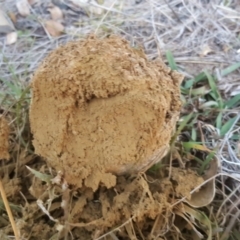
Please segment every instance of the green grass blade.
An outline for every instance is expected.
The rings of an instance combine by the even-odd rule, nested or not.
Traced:
[[[182,131],[183,129],[191,119],[193,117],[193,113],[188,114],[190,115],[185,116],[183,120],[180,124],[177,130],[171,140],[170,146],[171,144],[171,147],[174,143],[177,137]]]
[[[22,213],[22,208],[20,206],[10,203],[9,204],[9,205],[11,209],[12,210],[20,213],[21,211]],[[0,200],[0,209],[6,211],[5,206],[1,198]]]
[[[184,95],[182,94],[181,93],[180,98],[182,103],[184,106],[187,102],[187,101]]]
[[[185,81],[185,83],[184,88],[188,89],[190,88],[195,84],[206,79],[206,76],[204,72],[202,72],[195,77],[195,78]]]
[[[210,101],[206,102],[200,105],[199,108],[202,109],[209,109],[210,108],[217,107],[220,105],[215,101]]]
[[[192,87],[194,83],[194,79],[188,79],[190,80],[186,80],[184,86],[185,89],[188,89]]]
[[[203,145],[200,144],[202,143],[194,142],[182,142],[182,146],[187,150],[193,149],[209,152],[210,152],[212,151]]]
[[[219,129],[223,128],[222,127],[222,119],[223,115],[222,112],[220,112],[217,117],[216,120],[216,127]]]
[[[171,69],[174,70],[178,70],[178,68],[174,59],[173,55],[171,51],[167,50],[166,55],[167,60]]]
[[[187,214],[188,213],[191,217],[193,219],[197,219],[201,225],[198,227],[203,226],[205,227],[201,228],[208,236],[209,237],[205,240],[212,240],[213,238],[212,228],[212,224],[210,220],[204,212],[199,210],[194,209],[186,205],[185,204],[184,208]]]
[[[183,120],[180,124],[177,130],[177,133],[180,134],[183,129],[187,124],[193,116],[193,113],[188,114],[190,115],[185,116]]]
[[[42,181],[49,183],[53,177],[51,175],[45,174],[44,174],[33,169],[28,166],[26,166],[29,171],[33,174],[36,176],[34,177],[36,177]]]
[[[15,97],[19,97],[21,93],[21,89],[15,84],[9,81],[5,80],[1,78],[0,79],[8,88],[11,92],[11,94]]]
[[[230,99],[226,102],[225,102],[224,106],[228,108],[232,108],[239,104],[240,104],[240,94],[237,94],[237,95]]]
[[[208,71],[204,71],[207,77],[210,87],[212,90],[213,91],[209,94],[218,102],[218,107],[221,109],[225,108],[224,107],[224,105],[221,95],[218,90],[217,86],[215,82],[215,78],[211,75],[210,75]]]
[[[221,76],[225,76],[231,73],[239,68],[240,68],[240,62],[236,62],[238,63],[233,64],[230,66],[226,68],[221,71]]]
[[[190,92],[191,92],[191,95],[198,96],[196,95],[201,95],[201,96],[205,95],[211,91],[209,88],[210,87],[204,86],[201,87],[192,89]]]
[[[222,138],[225,134],[226,135],[233,125],[238,117],[238,116],[235,117],[230,119],[224,124],[220,130],[220,135]]]
[[[209,164],[210,164],[211,160],[215,157],[216,152],[214,149],[213,151],[209,153],[204,161],[202,161],[202,164],[198,171],[199,174],[202,175],[206,169]]]
[[[197,75],[194,79],[194,82],[197,83],[206,79],[206,75],[205,72],[201,72],[201,73]]]
[[[187,95],[189,91],[190,90],[187,90],[183,87],[181,85],[181,93]]]
[[[212,91],[212,94],[211,95],[215,98],[213,99],[218,100],[218,95],[219,95],[218,93],[217,86],[214,79],[209,73],[208,71],[204,71],[207,77],[209,85]]]
[[[240,239],[240,233],[237,229],[233,229],[233,233],[232,234],[235,238],[236,240]]]
[[[234,140],[240,141],[240,135],[238,134],[232,134],[231,139]]]
[[[195,128],[192,128],[191,135],[191,139],[194,141],[196,141],[197,137],[197,132]]]

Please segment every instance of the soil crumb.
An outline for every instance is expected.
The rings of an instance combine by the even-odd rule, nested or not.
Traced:
[[[102,185],[95,192],[90,188],[84,186],[78,189],[72,190],[70,198],[65,195],[65,189],[62,193],[54,186],[54,190],[46,186],[44,191],[42,187],[42,194],[38,196],[50,210],[51,217],[55,219],[55,224],[48,221],[44,221],[45,218],[38,216],[45,215],[40,211],[36,214],[37,205],[33,203],[28,207],[28,211],[24,212],[25,223],[19,231],[24,232],[30,231],[29,226],[37,231],[31,231],[31,239],[64,239],[64,231],[58,232],[60,222],[63,229],[67,226],[67,231],[70,232],[73,239],[85,239],[83,240],[99,239],[158,239],[163,236],[167,239],[175,239],[170,237],[173,232],[177,229],[183,228],[185,223],[188,229],[187,223],[182,219],[179,223],[174,220],[177,216],[184,216],[184,209],[186,204],[179,199],[186,197],[191,197],[189,192],[193,189],[194,183],[201,183],[205,180],[189,169],[171,168],[171,177],[169,178],[169,168],[163,168],[153,172],[149,171],[143,174],[139,174],[135,177],[117,176],[117,182],[115,186],[109,189]],[[33,227],[28,223],[31,219],[29,214],[33,214],[35,220],[39,218]],[[31,188],[37,188],[36,180],[41,184],[41,180],[34,179]],[[61,208],[68,198],[68,209],[65,205],[65,215]],[[53,196],[55,196],[55,200],[51,202]],[[40,238],[38,229],[42,233]],[[176,179],[179,174],[181,177]],[[61,199],[58,198],[62,195]],[[69,239],[71,238],[69,233]]]
[[[195,187],[200,185],[204,182],[203,178],[197,175],[197,173],[189,169],[187,171],[183,169],[173,168],[172,171],[172,180],[174,180],[177,184],[177,186],[175,188],[176,196],[179,197],[184,196],[189,200],[191,199],[191,195],[190,193]],[[193,180],[194,178],[194,182]]]
[[[10,158],[9,151],[9,139],[10,129],[9,127],[8,122],[1,114],[0,117],[0,159],[3,159],[8,160]]]
[[[44,157],[51,166],[63,172],[67,182],[78,187],[86,186],[96,191],[101,183],[108,188],[116,186],[116,175],[128,173],[136,173],[144,171],[160,160],[167,152],[170,139],[180,112],[181,105],[179,84],[183,78],[180,74],[172,71],[161,61],[149,62],[141,49],[134,49],[129,46],[128,42],[116,36],[102,39],[91,36],[85,40],[67,43],[52,52],[35,72],[32,83],[32,101],[30,111],[30,118],[31,128],[34,138],[33,142],[36,153]]]

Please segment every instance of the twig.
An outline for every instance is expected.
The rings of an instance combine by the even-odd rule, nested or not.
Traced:
[[[99,23],[95,31],[95,35],[96,34],[104,20],[112,9],[116,2],[116,0],[114,1],[113,2],[108,10],[102,18]]]
[[[170,159],[169,168],[169,172],[168,179],[170,180],[172,176],[172,159],[173,161],[172,154],[172,150],[170,153]]]
[[[227,238],[229,237],[231,230],[232,232],[232,229],[234,226],[236,222],[236,221],[240,215],[240,211],[237,211],[236,215],[235,213],[234,215],[229,222],[223,234],[220,239],[221,240],[229,239]],[[240,199],[238,199],[236,205],[237,206],[239,205],[240,201]]]
[[[113,229],[109,232],[108,232],[105,234],[94,240],[99,240],[106,237],[107,236],[116,231],[121,231],[121,228],[125,226],[125,225],[129,223],[133,220],[134,220],[136,216],[134,216],[132,217],[125,222],[121,225]]]
[[[9,204],[3,187],[2,182],[0,179],[0,190],[2,198],[4,204],[10,221],[15,237],[16,240],[20,240],[20,238],[19,233],[14,220]]]
[[[190,31],[188,32],[193,32],[193,30],[185,24],[174,10],[168,2],[169,1],[164,0],[165,4],[167,5],[174,15],[178,21],[182,23],[182,25],[183,25]]]
[[[40,23],[44,30],[46,34],[50,41],[52,41],[52,37],[51,36],[47,30],[44,24],[37,15],[35,11],[31,6],[32,5],[28,4],[29,6],[29,7],[36,18],[36,20]]]

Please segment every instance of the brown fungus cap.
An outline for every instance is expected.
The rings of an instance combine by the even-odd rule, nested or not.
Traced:
[[[36,153],[46,158],[49,165],[63,172],[68,183],[81,187],[84,181],[84,186],[91,187],[95,192],[100,182],[109,188],[116,184],[116,174],[120,174],[143,171],[162,158],[166,154],[171,136],[180,112],[180,95],[179,84],[183,77],[178,72],[173,72],[160,61],[156,62],[149,62],[142,51],[130,47],[127,41],[115,36],[104,39],[100,39],[92,36],[83,41],[71,42],[51,52],[34,74],[32,85],[33,94],[30,112],[30,119]]]

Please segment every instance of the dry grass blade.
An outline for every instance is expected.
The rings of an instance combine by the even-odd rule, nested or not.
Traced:
[[[229,237],[231,234],[231,232],[236,224],[236,221],[237,223],[240,216],[240,210],[238,209],[237,213],[235,213],[233,217],[232,217],[228,223],[226,228],[223,234],[220,239],[220,240],[224,240],[229,239]],[[240,200],[239,198],[235,204],[237,206],[239,206],[240,202]]]
[[[132,222],[135,218],[137,216],[134,216],[132,217],[125,222],[121,225],[113,229],[105,234],[104,234],[96,239],[94,240],[99,240],[103,239],[109,235],[114,234],[114,232],[118,231],[122,231],[120,230],[127,225],[132,223]]]
[[[13,217],[12,212],[9,205],[4,189],[2,183],[1,178],[0,180],[0,191],[5,207],[11,224],[15,237],[16,240],[20,240],[20,235]]]

